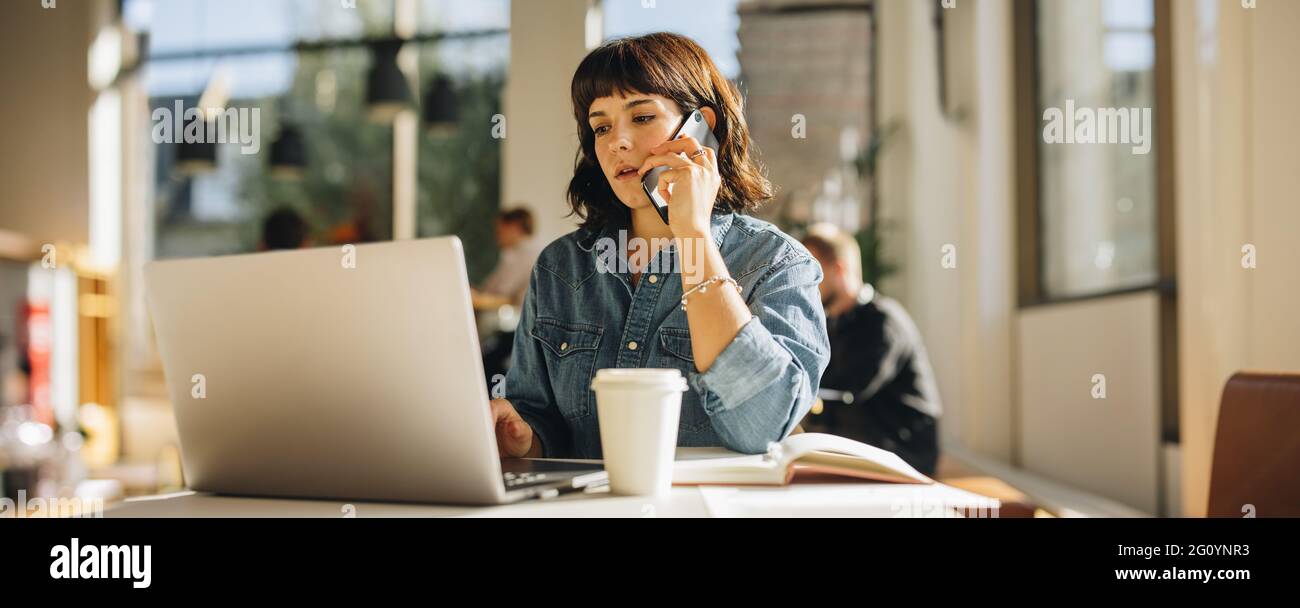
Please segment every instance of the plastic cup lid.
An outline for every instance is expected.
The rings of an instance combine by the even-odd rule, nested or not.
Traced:
[[[599,388],[612,386],[629,387],[634,386],[647,388],[660,387],[682,391],[687,390],[687,382],[678,369],[664,368],[608,368],[598,370],[591,387],[593,391]]]

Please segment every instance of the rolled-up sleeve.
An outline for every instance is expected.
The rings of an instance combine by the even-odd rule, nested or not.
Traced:
[[[546,457],[562,457],[572,452],[572,440],[571,433],[558,409],[551,386],[542,347],[532,336],[536,313],[537,270],[534,266],[523,303],[521,317],[514,336],[511,366],[506,375],[505,388],[506,397],[522,419],[531,426],[536,437],[541,439]]]
[[[751,288],[746,300],[753,315],[705,373],[689,372],[688,379],[691,389],[698,393],[703,407],[725,447],[744,453],[762,453],[769,443],[785,438],[811,409],[821,377],[828,364],[830,352],[824,312],[818,289],[822,276],[821,266],[811,256],[795,252],[774,266]]]

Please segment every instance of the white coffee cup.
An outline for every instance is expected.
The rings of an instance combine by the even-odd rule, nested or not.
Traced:
[[[682,394],[688,387],[686,380],[677,369],[627,368],[599,369],[590,387],[596,392],[597,410],[604,460],[611,493],[626,495],[651,495],[667,493],[671,486]]]

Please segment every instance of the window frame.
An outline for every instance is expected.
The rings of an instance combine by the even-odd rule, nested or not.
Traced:
[[[1041,193],[1039,166],[1042,124],[1038,108],[1037,0],[1013,0],[1013,23],[1015,138],[1015,179],[1017,308],[1021,311],[1038,307],[1091,301],[1150,291],[1158,294],[1158,320],[1160,364],[1161,441],[1176,443],[1180,440],[1179,407],[1178,352],[1176,207],[1174,173],[1176,163],[1173,65],[1172,0],[1154,0],[1155,62],[1153,68],[1156,165],[1156,279],[1145,284],[1067,296],[1050,297],[1044,292]]]
[[[1140,284],[1063,296],[1050,296],[1045,291],[1043,271],[1043,227],[1040,163],[1042,145],[1038,93],[1039,78],[1037,12],[1038,0],[1016,0],[1013,9],[1015,106],[1016,178],[1017,290],[1019,308],[1083,301],[1153,290],[1172,296],[1175,291],[1175,235],[1173,185],[1174,150],[1172,130],[1173,126],[1170,0],[1153,0],[1155,11],[1155,63],[1153,67],[1155,87],[1155,103],[1156,195],[1155,225],[1156,251],[1156,279]]]

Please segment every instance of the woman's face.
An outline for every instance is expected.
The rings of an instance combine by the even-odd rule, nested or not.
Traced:
[[[626,96],[609,96],[596,99],[590,106],[588,121],[594,133],[594,148],[601,168],[617,197],[629,208],[635,209],[651,205],[641,186],[638,170],[649,155],[651,148],[668,140],[681,122],[682,115],[675,101],[659,95],[632,93]]]

